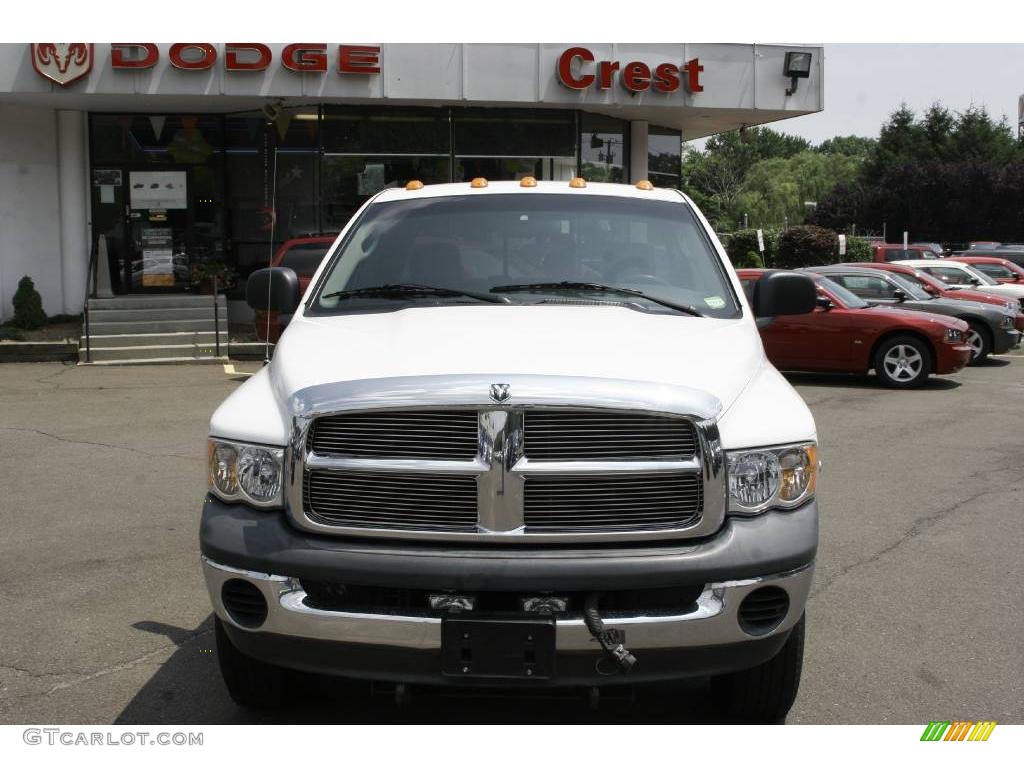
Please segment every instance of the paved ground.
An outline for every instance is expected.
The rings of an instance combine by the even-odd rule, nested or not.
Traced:
[[[210,613],[197,561],[197,525],[204,488],[204,439],[208,413],[245,377],[227,374],[221,366],[84,368],[51,364],[0,365],[0,712],[0,722],[127,723],[213,723],[245,720],[224,692],[213,653]],[[922,723],[942,717],[1024,723],[1024,665],[1020,639],[1024,634],[1024,528],[1021,524],[1024,470],[1024,356],[1017,355],[934,382],[923,391],[893,393],[863,378],[791,377],[816,414],[826,469],[818,492],[823,515],[819,563],[810,609],[803,687],[789,723]],[[278,717],[295,722],[584,722],[703,722],[709,718],[702,684],[640,693],[590,712],[581,700],[421,697],[399,710],[384,693],[312,679],[304,685],[303,705]]]

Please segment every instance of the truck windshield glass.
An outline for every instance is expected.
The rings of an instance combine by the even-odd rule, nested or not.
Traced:
[[[671,303],[703,315],[724,318],[740,316],[737,301],[717,255],[688,204],[599,195],[541,194],[481,194],[402,200],[371,205],[355,225],[331,263],[308,309],[312,315],[390,309],[412,304],[480,302],[472,296],[505,287],[499,294],[516,303],[600,301],[634,305],[652,312],[678,313]],[[341,292],[395,285],[427,286],[448,291],[354,294]],[[585,284],[646,294],[664,304],[621,290],[589,290]],[[508,286],[529,286],[530,290],[507,291]],[[542,287],[571,282],[580,287]]]

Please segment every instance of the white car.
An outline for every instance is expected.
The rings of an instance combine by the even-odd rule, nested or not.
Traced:
[[[201,522],[202,565],[214,610],[219,662],[230,695],[243,706],[281,704],[292,669],[406,684],[532,688],[587,687],[708,675],[726,717],[778,722],[796,698],[802,660],[804,617],[817,548],[817,437],[810,410],[765,356],[755,319],[813,311],[817,294],[809,276],[785,270],[767,274],[749,301],[710,225],[687,197],[671,189],[583,182],[408,183],[379,193],[360,209],[325,256],[303,297],[294,271],[276,266],[251,275],[246,294],[252,307],[291,316],[268,366],[239,387],[212,415],[209,436],[209,487]]]
[[[1006,284],[1000,283],[969,264],[950,259],[944,259],[940,261],[928,260],[902,260],[893,263],[909,265],[922,270],[942,280],[950,286],[980,291],[1015,298],[1024,305],[1024,285]]]

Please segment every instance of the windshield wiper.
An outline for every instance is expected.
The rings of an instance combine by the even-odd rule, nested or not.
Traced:
[[[584,282],[561,281],[555,282],[524,284],[515,284],[495,286],[489,290],[496,293],[508,292],[545,291],[585,291],[604,292],[628,295],[644,299],[668,308],[696,317],[705,317],[705,315],[692,306],[680,304],[649,295],[642,291],[634,289],[611,286],[596,283]]]
[[[507,304],[511,302],[508,298],[480,292],[418,284],[385,284],[383,285],[365,287],[332,292],[321,296],[321,299],[337,298],[342,299],[360,297],[402,298],[412,296],[463,296],[490,303]]]

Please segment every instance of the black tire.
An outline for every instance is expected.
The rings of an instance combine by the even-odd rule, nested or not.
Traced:
[[[287,701],[288,697],[290,673],[285,669],[252,658],[245,655],[233,645],[220,619],[215,616],[215,630],[217,654],[221,674],[230,696],[239,706],[257,709],[272,709],[282,707]]]
[[[795,701],[799,687],[802,666],[805,628],[805,616],[801,616],[784,645],[772,659],[754,668],[715,677],[711,680],[712,694],[721,714],[730,722],[771,724],[782,722]]]
[[[991,332],[981,323],[976,320],[967,320],[969,327],[966,340],[972,347],[972,353],[968,365],[977,365],[984,361],[991,354],[993,344]]]
[[[923,386],[932,370],[931,352],[926,343],[917,337],[909,335],[896,335],[883,340],[875,352],[873,364],[877,376],[885,386],[904,389]],[[907,360],[906,367],[899,367],[899,360]]]

